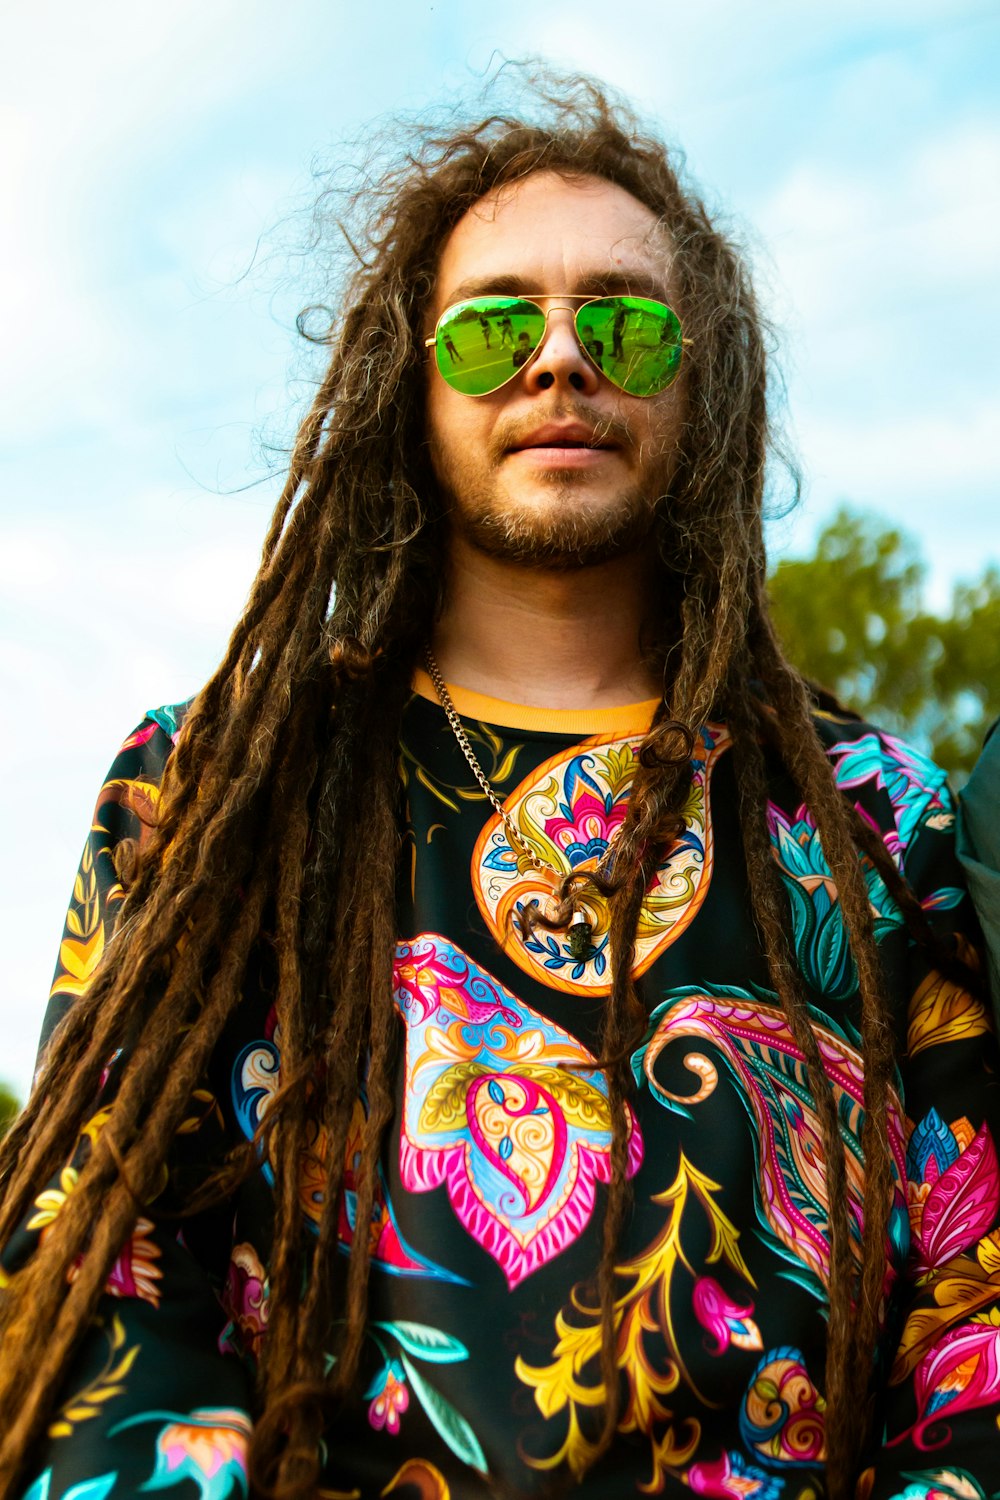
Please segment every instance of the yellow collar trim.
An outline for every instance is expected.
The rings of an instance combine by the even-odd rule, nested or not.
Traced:
[[[515,704],[448,683],[446,683],[456,710],[461,717],[508,728],[586,735],[644,734],[648,729],[658,704],[656,699],[603,709],[556,709]],[[429,675],[419,666],[414,672],[413,689],[416,694],[436,704],[438,699]]]

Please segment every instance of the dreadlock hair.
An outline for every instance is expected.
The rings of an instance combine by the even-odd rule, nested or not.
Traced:
[[[8,1238],[41,1185],[72,1153],[114,1049],[124,1048],[115,1104],[58,1218],[4,1297],[0,1407],[9,1414],[0,1443],[0,1489],[7,1493],[44,1428],[62,1374],[140,1209],[158,1190],[170,1141],[264,942],[273,953],[283,1081],[265,1128],[276,1188],[269,1327],[262,1350],[251,1471],[258,1492],[289,1500],[314,1493],[323,1422],[355,1377],[366,1315],[369,1252],[366,1235],[354,1236],[347,1273],[345,1328],[331,1376],[324,1358],[333,1321],[331,1274],[348,1125],[366,1055],[368,1110],[357,1182],[357,1223],[369,1221],[380,1145],[392,1112],[394,891],[398,846],[399,726],[428,622],[438,609],[447,522],[429,464],[424,429],[424,320],[441,248],[451,229],[483,195],[543,170],[616,182],[657,215],[673,243],[677,300],[691,344],[685,367],[687,422],[678,469],[657,523],[661,562],[657,626],[669,644],[663,704],[643,744],[610,878],[612,989],[605,1006],[603,1041],[613,1122],[612,1163],[599,1272],[605,1414],[587,1464],[608,1451],[620,1417],[620,1367],[615,1318],[615,1250],[630,1204],[626,1175],[627,1050],[646,1017],[631,974],[643,893],[682,821],[692,739],[709,716],[725,716],[731,728],[752,909],[765,940],[773,984],[804,1057],[826,1144],[831,1252],[826,1390],[828,1492],[845,1498],[868,1422],[864,1402],[878,1326],[892,1185],[885,1102],[895,1066],[859,849],[866,836],[835,787],[801,680],[785,659],[768,617],[762,515],[769,433],[762,324],[743,260],[675,170],[666,147],[592,79],[529,76],[530,109],[424,131],[403,161],[354,197],[369,204],[367,226],[348,239],[357,258],[339,319],[328,330],[329,362],[300,431],[248,602],[218,669],[197,698],[166,769],[159,808],[101,969],[63,1022],[28,1106],[0,1155],[0,1243]],[[859,1266],[852,1247],[845,1161],[833,1091],[824,1071],[787,930],[788,912],[767,836],[765,746],[776,754],[814,817],[839,894],[859,980],[865,1077],[865,1202]],[[318,1127],[327,1137],[325,1196],[313,1254],[304,1249],[298,1193],[299,1161]],[[868,856],[889,863],[870,838]]]

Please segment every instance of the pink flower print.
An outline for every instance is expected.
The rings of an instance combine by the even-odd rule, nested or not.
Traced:
[[[105,1290],[112,1295],[120,1297],[137,1297],[158,1308],[160,1303],[160,1293],[157,1284],[162,1278],[162,1272],[156,1264],[162,1253],[151,1237],[154,1229],[153,1222],[141,1217],[137,1220],[132,1236],[125,1244],[111,1268]]]
[[[141,1487],[145,1492],[171,1488],[187,1480],[197,1487],[199,1500],[228,1500],[247,1494],[247,1455],[253,1426],[245,1412],[231,1408],[199,1408],[185,1415],[161,1411],[145,1412],[126,1419],[110,1430],[109,1437],[139,1424],[155,1421],[161,1423],[155,1442],[156,1463],[154,1473]]]
[[[203,1426],[185,1422],[176,1422],[164,1428],[157,1441],[157,1454],[164,1461],[159,1467],[159,1473],[191,1478],[201,1485],[204,1495],[231,1493],[232,1489],[240,1487],[246,1471],[248,1429],[244,1421],[239,1430],[226,1426],[212,1424]]]
[[[418,1024],[433,1016],[443,1007],[478,1026],[498,1016],[508,1025],[518,1027],[522,1022],[517,1013],[504,1003],[497,987],[482,973],[472,975],[463,955],[454,950],[450,955],[442,954],[434,937],[422,936],[412,943],[398,945],[394,965],[394,988],[398,1006]]]
[[[913,1426],[888,1441],[887,1448],[911,1440],[920,1451],[929,1452],[951,1441],[950,1421],[962,1412],[994,1405],[1000,1392],[1000,1329],[989,1324],[970,1323],[954,1328],[929,1350],[915,1371],[914,1388],[919,1416]]]
[[[993,1227],[1000,1201],[1000,1171],[995,1148],[988,1127],[984,1124],[967,1147],[941,1171],[937,1156],[928,1152],[923,1163],[923,1182],[910,1185],[915,1245],[920,1269],[927,1270],[939,1266],[972,1246]]]
[[[715,1348],[709,1345],[710,1353],[722,1355],[730,1345],[748,1350],[761,1350],[763,1346],[759,1329],[751,1317],[754,1307],[751,1302],[744,1306],[731,1300],[717,1281],[710,1277],[699,1277],[696,1281],[692,1297],[693,1308],[696,1318],[714,1341]]]
[[[398,1361],[393,1359],[383,1367],[366,1392],[366,1397],[372,1397],[368,1411],[370,1425],[377,1430],[385,1430],[394,1435],[399,1432],[401,1414],[407,1410],[410,1397],[403,1370]]]
[[[586,782],[576,781],[573,803],[559,803],[559,810],[562,815],[545,820],[545,832],[555,845],[562,850],[571,867],[575,868],[589,861],[597,861],[603,856],[626,814],[627,797],[620,797],[616,802],[588,788]]]
[[[710,1500],[778,1500],[784,1481],[777,1476],[769,1476],[760,1468],[749,1463],[738,1451],[732,1453],[724,1453],[716,1462],[704,1461],[692,1465],[685,1476],[687,1484],[694,1493]]]

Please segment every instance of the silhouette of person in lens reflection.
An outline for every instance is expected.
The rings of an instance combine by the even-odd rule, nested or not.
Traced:
[[[526,332],[521,332],[518,337],[518,346],[512,354],[512,362],[515,368],[519,368],[525,364],[535,350],[530,341],[530,335]]]
[[[603,363],[604,345],[603,341],[594,337],[592,325],[583,325],[582,331],[584,347],[598,369],[603,369]]]
[[[623,338],[628,314],[625,308],[620,307],[615,317],[613,327],[613,360],[618,361],[624,359],[623,346]]]

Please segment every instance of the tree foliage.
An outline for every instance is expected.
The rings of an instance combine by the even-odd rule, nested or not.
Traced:
[[[9,1086],[0,1081],[0,1138],[4,1135],[21,1108],[20,1101]]]
[[[904,533],[869,513],[842,508],[821,533],[813,557],[781,560],[771,575],[770,588],[775,619],[787,653],[801,671],[865,718],[907,738],[934,757],[961,783],[976,760],[989,724],[1000,714],[1000,568],[987,565],[976,582],[955,585],[949,611],[939,615],[925,605],[926,565],[915,543]]]

